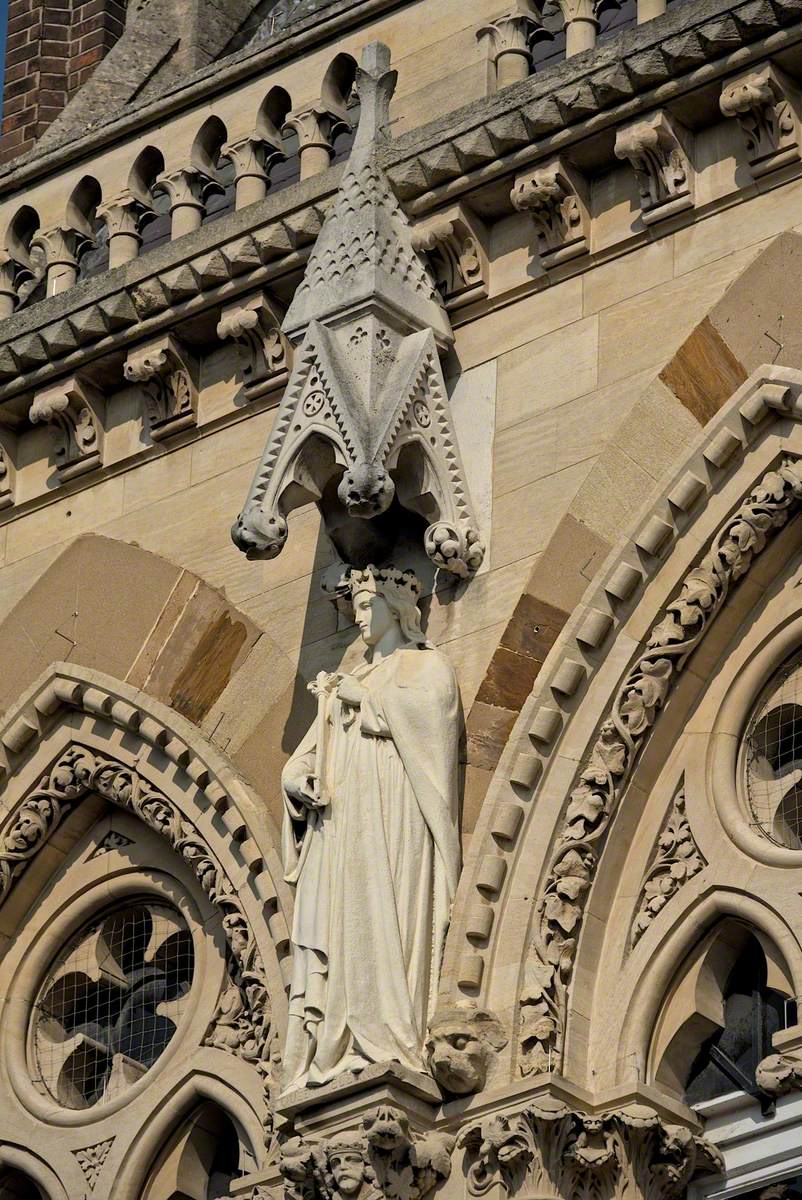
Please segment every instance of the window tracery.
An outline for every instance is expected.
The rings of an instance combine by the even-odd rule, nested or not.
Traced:
[[[116,908],[80,931],[64,948],[49,970],[35,1005],[31,1029],[33,1078],[38,1087],[64,1108],[87,1109],[122,1094],[157,1061],[178,1030],[194,975],[194,946],[184,918],[172,908],[145,900]]]
[[[746,732],[744,747],[744,779],[750,819],[759,834],[776,844],[789,849],[802,849],[802,661],[798,655],[772,678],[754,712]]]

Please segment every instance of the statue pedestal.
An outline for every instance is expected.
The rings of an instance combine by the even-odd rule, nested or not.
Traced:
[[[390,1105],[404,1111],[412,1130],[432,1129],[436,1111],[442,1099],[438,1086],[429,1076],[411,1071],[396,1062],[372,1064],[357,1075],[349,1073],[323,1087],[302,1089],[282,1096],[276,1108],[276,1123],[279,1133],[291,1125],[299,1136],[326,1136],[360,1127],[364,1114],[379,1106]]]

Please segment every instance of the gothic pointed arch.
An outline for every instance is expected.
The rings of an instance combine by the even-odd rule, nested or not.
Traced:
[[[785,608],[774,624],[788,623],[798,598],[788,594],[802,546],[802,530],[794,518],[802,502],[802,375],[788,368],[766,367],[754,372],[707,425],[603,567],[557,638],[504,752],[466,863],[447,949],[446,977],[450,1000],[496,1010],[514,1036],[500,1069],[518,1076],[557,1071],[582,1086],[628,1087],[644,1079],[645,1046],[632,1046],[627,995],[660,942],[632,932],[649,878],[657,890],[671,873],[671,847],[694,864],[680,898],[660,913],[662,938],[685,920],[700,933],[692,902],[709,895],[711,921],[728,906],[717,894],[750,869],[731,860],[711,868],[718,836],[740,851],[726,830],[710,834],[717,803],[711,798],[702,820],[697,796],[712,769],[704,753],[688,751],[688,734],[704,734],[705,695],[712,676],[774,596]],[[794,929],[802,928],[801,914],[780,937],[788,961],[799,962]],[[610,1000],[604,1007],[593,1002],[605,986]],[[722,733],[732,741],[739,727],[730,724]],[[715,680],[719,701],[727,684]],[[587,1000],[578,1001],[577,979]]]
[[[140,690],[91,669],[57,662],[36,681],[6,715],[0,734],[0,916],[4,931],[14,929],[31,898],[29,887],[18,912],[6,913],[40,856],[49,854],[47,872],[56,872],[67,842],[62,832],[82,805],[102,799],[109,808],[135,818],[162,840],[218,917],[228,964],[217,1007],[202,1043],[215,1053],[231,1054],[242,1061],[250,1081],[237,1105],[227,1097],[220,1110],[233,1115],[256,1156],[263,1154],[270,1134],[272,1072],[285,1026],[289,947],[287,897],[276,852],[265,831],[258,797],[190,722]],[[7,1038],[8,1053],[16,1057],[12,1077],[24,1077],[26,1008],[12,1005],[10,1021],[20,1024],[19,1036]],[[182,1086],[182,1105],[190,1094],[204,1096],[193,1067]]]

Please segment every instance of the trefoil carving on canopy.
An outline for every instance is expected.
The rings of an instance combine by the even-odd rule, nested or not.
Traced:
[[[359,565],[389,558],[405,513],[420,524],[424,548],[435,565],[466,578],[482,564],[483,548],[454,431],[440,358],[454,340],[438,286],[416,251],[413,232],[377,160],[396,78],[386,47],[376,43],[366,49],[356,78],[362,108],[359,130],[339,194],[326,219],[281,329],[295,349],[290,377],[267,444],[244,507],[231,532],[235,543],[249,558],[270,559],[280,553],[287,538],[289,512],[303,504],[317,502],[330,538],[344,561]]]

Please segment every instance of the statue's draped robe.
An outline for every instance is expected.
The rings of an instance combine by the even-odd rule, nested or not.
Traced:
[[[293,929],[294,959],[284,1063],[285,1090],[325,1083],[346,1070],[359,1070],[369,1063],[393,1060],[420,1072],[427,1025],[434,1009],[443,944],[460,866],[457,781],[458,773],[459,697],[454,671],[434,648],[409,646],[355,672],[367,694],[357,709],[330,695],[327,701],[326,787],[329,803],[322,812],[314,812],[286,794],[286,781],[303,781],[315,771],[315,726],[285,767],[284,862],[287,880],[297,886]]]

